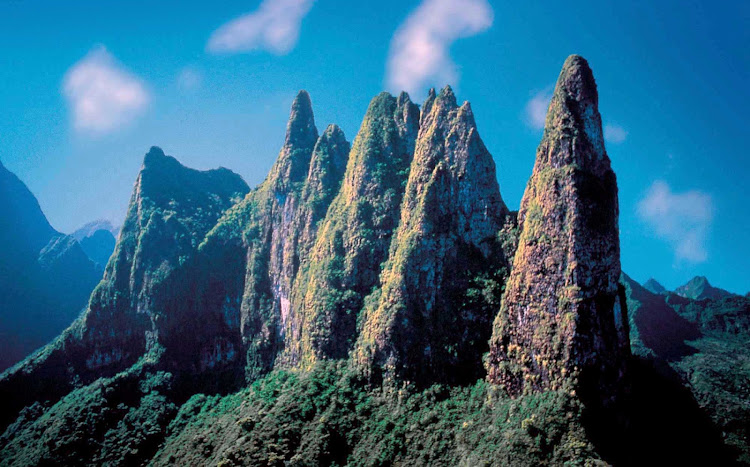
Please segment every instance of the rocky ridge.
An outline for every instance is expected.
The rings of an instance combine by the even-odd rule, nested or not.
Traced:
[[[0,445],[21,453],[28,439],[18,434],[41,430],[54,439],[59,426],[45,428],[35,421],[84,413],[92,403],[98,408],[85,442],[84,462],[125,462],[135,452],[147,459],[156,453],[167,432],[178,433],[188,413],[176,414],[176,408],[211,410],[203,393],[216,394],[238,391],[268,374],[291,382],[317,368],[335,368],[333,374],[342,376],[341,398],[351,396],[355,383],[367,388],[428,388],[435,382],[457,387],[475,382],[484,402],[534,394],[561,409],[575,407],[575,389],[590,397],[594,386],[601,387],[606,400],[615,399],[629,358],[628,322],[620,280],[617,187],[603,143],[595,82],[586,61],[574,55],[566,61],[553,98],[533,174],[518,213],[508,212],[497,185],[495,162],[479,136],[471,106],[458,104],[451,88],[431,92],[421,109],[404,93],[396,97],[383,92],[371,102],[351,149],[341,130],[333,124],[318,134],[309,95],[302,90],[293,101],[284,144],[266,180],[253,190],[227,169],[200,172],[184,167],[155,147],[146,155],[112,259],[82,318],[49,346],[0,377],[0,395],[7,401],[2,422],[6,426],[27,406]],[[234,425],[253,431],[260,413],[252,412]],[[71,454],[59,446],[43,445],[50,458]],[[129,440],[129,426],[140,426],[136,441]],[[33,405],[45,396],[48,406]],[[105,455],[103,446],[119,446]],[[481,355],[490,350],[485,368]]]
[[[499,302],[484,299],[498,295],[503,278],[497,275],[505,260],[496,238],[508,212],[500,195],[493,159],[479,137],[469,102],[459,107],[451,87],[446,87],[436,96],[432,93],[422,108],[421,121],[401,208],[401,218],[380,278],[381,288],[367,297],[355,356],[356,362],[366,374],[380,381],[385,377],[427,384],[436,381],[458,382],[475,380],[481,372],[480,361],[474,357],[485,352],[491,322]]]

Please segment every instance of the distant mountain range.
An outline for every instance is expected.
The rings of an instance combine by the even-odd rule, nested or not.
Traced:
[[[730,297],[736,295],[722,289],[714,287],[709,283],[707,278],[703,276],[696,276],[685,284],[677,288],[672,292],[677,295],[695,300],[713,299],[714,300]],[[665,294],[669,292],[664,286],[660,284],[657,280],[651,278],[642,284],[644,288],[654,294]]]
[[[116,241],[116,237],[119,233],[119,228],[114,227],[111,222],[104,220],[99,220],[88,223],[74,232],[72,236],[80,243],[81,247],[90,259],[99,265],[103,271],[108,261],[114,250]]]
[[[301,90],[293,101],[282,150],[264,182],[252,189],[229,169],[194,171],[154,146],[146,153],[113,254],[82,315],[55,339],[0,376],[0,457],[7,465],[718,465],[750,462],[750,299],[714,289],[701,277],[671,293],[652,280],[643,287],[621,272],[617,180],[605,148],[596,82],[586,59],[573,55],[564,62],[548,110],[545,129],[518,213],[508,209],[500,193],[494,159],[482,141],[470,103],[459,103],[451,87],[431,91],[420,107],[405,93],[374,96],[352,144],[335,124],[318,133],[309,94]],[[21,215],[0,211],[0,219],[28,227],[35,267],[61,275],[58,259],[68,250],[95,269],[80,245],[106,238],[111,226],[93,225],[80,231],[81,244],[49,228],[31,194],[13,185],[26,202]],[[3,280],[16,285],[17,265],[11,264]],[[104,258],[92,247],[90,257]]]

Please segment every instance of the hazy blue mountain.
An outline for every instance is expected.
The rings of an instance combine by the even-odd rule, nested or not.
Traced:
[[[71,323],[85,306],[92,290],[101,277],[102,270],[86,254],[75,238],[58,232],[50,225],[42,211],[37,200],[22,181],[0,164],[0,369],[4,369],[20,360],[32,351],[50,341]]]
[[[114,250],[117,236],[119,232],[119,228],[115,228],[110,221],[103,220],[99,220],[88,223],[75,231],[72,235],[80,244],[85,253],[89,258],[100,266],[103,270]]]
[[[707,278],[703,276],[696,276],[685,284],[675,289],[675,293],[680,296],[694,300],[713,299],[719,299],[728,297],[732,295],[729,291],[714,287],[709,283]]]

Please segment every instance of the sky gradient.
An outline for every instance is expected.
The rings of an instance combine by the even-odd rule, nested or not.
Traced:
[[[429,87],[452,84],[459,100],[471,101],[481,136],[495,159],[503,198],[511,209],[517,209],[532,168],[548,99],[562,63],[571,52],[586,56],[597,79],[608,151],[619,182],[623,270],[641,282],[653,276],[671,290],[696,275],[706,275],[713,284],[741,294],[750,291],[750,214],[746,176],[749,166],[746,138],[750,105],[750,2],[727,1],[599,2],[506,2],[479,0],[429,0],[361,2],[334,0],[272,0],[205,3],[188,1],[142,2],[0,2],[0,30],[4,59],[0,64],[0,136],[0,160],[30,187],[54,227],[66,233],[98,217],[121,223],[144,153],[155,144],[186,165],[202,169],[225,166],[241,174],[252,187],[265,177],[281,146],[291,101],[299,88],[310,91],[319,129],[337,122],[352,141],[371,98],[384,88],[394,93],[406,88],[417,103],[423,101]]]

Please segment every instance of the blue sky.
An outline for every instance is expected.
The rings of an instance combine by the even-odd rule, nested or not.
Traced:
[[[541,134],[537,121],[545,109],[547,96],[567,55],[578,52],[589,60],[599,85],[601,111],[608,135],[607,148],[619,179],[623,269],[640,282],[654,275],[670,289],[701,273],[714,284],[742,294],[750,290],[747,132],[750,106],[750,1],[579,2],[446,0],[356,2],[337,0],[214,1],[104,2],[0,1],[0,41],[4,48],[0,66],[0,160],[29,185],[55,228],[68,233],[93,218],[121,221],[143,156],[151,145],[158,145],[187,165],[198,168],[229,167],[255,186],[266,175],[281,145],[290,103],[299,88],[310,91],[319,128],[337,122],[353,140],[369,100],[381,90],[410,89],[413,99],[421,103],[429,86],[453,85],[459,99],[471,101],[483,140],[496,159],[502,194],[509,207],[517,209],[530,173]]]

